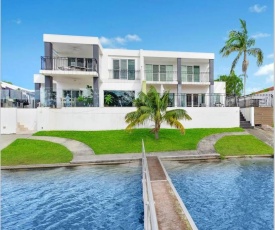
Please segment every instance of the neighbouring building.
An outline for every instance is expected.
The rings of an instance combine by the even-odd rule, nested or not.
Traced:
[[[140,91],[144,91],[148,90],[150,86],[155,86],[160,93],[169,89],[170,95],[169,107],[202,107],[223,106],[225,103],[225,82],[214,82],[214,53],[177,52],[169,51],[132,50],[122,49],[106,49],[101,46],[99,38],[93,37],[58,35],[44,34],[43,38],[44,44],[44,54],[41,58],[41,69],[39,73],[34,75],[35,91],[35,105],[49,107],[81,107],[85,106],[102,107],[108,106],[125,107],[132,106],[133,99],[137,97]]]
[[[32,108],[35,106],[34,103],[34,94],[35,94],[34,90],[31,90],[20,87],[9,83],[3,82],[1,82],[1,107],[15,107],[28,108]]]

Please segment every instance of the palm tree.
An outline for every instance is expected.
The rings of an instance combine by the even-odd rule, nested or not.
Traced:
[[[249,38],[245,20],[240,19],[241,27],[241,31],[236,31],[234,30],[230,31],[228,39],[225,45],[220,51],[223,57],[228,57],[231,53],[236,52],[238,53],[236,58],[234,60],[231,67],[231,73],[235,68],[238,61],[243,54],[242,70],[244,78],[244,96],[245,94],[245,87],[246,83],[247,71],[249,63],[247,56],[251,55],[257,58],[257,64],[258,66],[262,65],[263,61],[263,53],[261,49],[259,48],[252,48],[255,44],[255,39],[253,38]]]
[[[128,113],[125,117],[126,123],[130,124],[126,128],[126,130],[130,130],[137,125],[142,124],[147,120],[151,120],[154,121],[154,128],[150,131],[155,134],[155,139],[159,139],[159,132],[162,122],[167,122],[171,126],[173,126],[178,129],[183,133],[185,132],[184,127],[178,120],[181,119],[191,120],[191,118],[184,109],[177,109],[166,111],[168,106],[169,96],[169,92],[167,91],[161,96],[153,86],[151,86],[147,94],[140,92],[139,96],[135,101],[134,99],[134,104],[137,108],[137,110],[133,112]]]

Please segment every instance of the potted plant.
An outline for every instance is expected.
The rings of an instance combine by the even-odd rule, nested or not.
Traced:
[[[77,106],[80,107],[84,107],[85,101],[85,100],[84,96],[79,96],[77,99]]]
[[[109,106],[113,101],[113,96],[111,94],[107,94],[107,96],[106,94],[104,98],[105,104],[105,105]]]

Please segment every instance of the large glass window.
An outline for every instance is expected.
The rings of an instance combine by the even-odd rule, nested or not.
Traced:
[[[173,81],[173,66],[171,65],[156,65],[146,64],[146,71],[145,69],[146,76],[146,80],[149,81]]]
[[[182,73],[181,71],[182,82],[200,82],[200,66],[190,66],[182,65],[181,67],[182,71],[181,69]]]
[[[135,80],[135,60],[128,60],[128,79],[131,80]]]
[[[135,91],[125,91],[109,90],[105,90],[104,93],[104,106],[117,107],[132,107],[133,105],[133,101],[135,98]]]
[[[119,60],[113,60],[113,78],[116,79],[122,79],[135,80],[135,60],[129,59],[123,59]]]
[[[146,71],[145,69],[146,75],[146,80],[148,81],[152,81],[153,79],[153,66],[149,64],[146,64]]]
[[[198,66],[194,66],[194,82],[200,82],[200,67]]]

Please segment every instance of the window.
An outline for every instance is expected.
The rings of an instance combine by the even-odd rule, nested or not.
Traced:
[[[181,71],[182,82],[200,82],[200,66],[190,66],[182,65],[181,67],[182,71],[181,69],[182,73]]]
[[[168,103],[168,107],[174,107],[174,103],[175,99],[173,98],[175,98],[175,94],[173,93],[169,93]]]
[[[146,80],[149,81],[173,81],[173,66],[171,65],[156,65],[146,64],[146,68],[145,70],[146,76]]]
[[[68,66],[71,67],[81,67],[85,68],[84,67],[90,70],[96,71],[95,68],[95,62],[90,58],[79,58],[69,57],[68,60]]]
[[[125,91],[109,90],[105,90],[104,93],[104,104],[105,106],[116,107],[132,107],[133,105],[133,101],[135,97],[135,91]]]
[[[122,59],[120,60],[113,60],[113,79],[122,79],[135,80],[135,60],[129,59]]]

